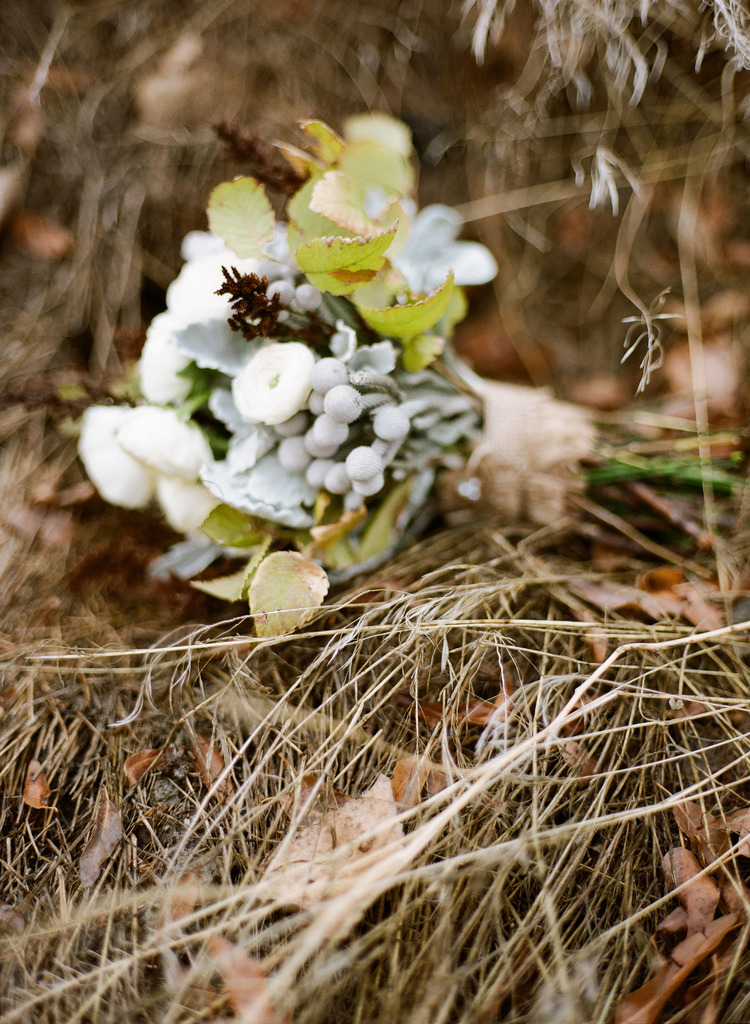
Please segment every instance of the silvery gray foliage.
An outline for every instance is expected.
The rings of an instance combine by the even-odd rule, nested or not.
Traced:
[[[318,493],[307,482],[303,475],[289,472],[282,467],[276,455],[272,453],[266,455],[249,470],[233,473],[227,461],[219,462],[207,467],[201,477],[204,483],[220,501],[259,517],[290,528],[304,529],[314,525],[313,517],[306,509],[311,508]]]
[[[231,377],[238,375],[259,348],[259,342],[249,343],[240,335],[232,331],[226,319],[211,317],[210,319],[198,320],[175,330],[173,337],[178,349],[192,359],[199,368],[217,370]]]

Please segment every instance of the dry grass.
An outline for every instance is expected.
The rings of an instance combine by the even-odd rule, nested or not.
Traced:
[[[6,794],[21,794],[28,756],[41,757],[54,795],[51,810],[30,811],[13,797],[4,803],[2,829],[7,841],[5,900],[27,919],[22,933],[5,938],[1,969],[9,1020],[199,1020],[219,1011],[215,962],[205,944],[213,934],[226,935],[263,960],[273,1003],[296,1022],[330,1021],[609,1020],[617,1000],[641,979],[650,959],[645,937],[673,903],[661,874],[661,858],[679,839],[669,808],[688,797],[716,814],[750,803],[744,766],[749,740],[737,723],[747,707],[744,648],[729,630],[703,640],[677,624],[647,625],[615,616],[604,626],[594,613],[584,622],[564,583],[573,566],[531,542],[516,546],[499,530],[443,534],[388,568],[391,596],[347,594],[305,636],[248,644],[246,619],[227,623],[150,652],[41,652],[6,667],[18,693],[6,713],[1,760]],[[302,913],[263,898],[262,863],[290,829],[283,808],[303,776],[318,772],[324,786],[355,795],[414,751],[444,764],[448,786],[402,815],[407,836],[362,870],[357,885]],[[121,811],[125,835],[93,889],[82,889],[76,869],[103,787]],[[203,882],[193,912],[167,944],[189,971],[172,979],[159,920],[179,893],[180,880],[195,869]],[[230,802],[207,790],[188,752],[194,731],[209,739],[221,753],[237,794]],[[494,701],[505,679],[517,688],[510,715],[483,728],[460,722],[460,712],[474,696]],[[121,772],[125,758],[140,749],[167,745],[168,764],[129,788]],[[428,727],[396,699],[406,695],[441,702],[447,711],[443,723]],[[581,752],[596,765],[589,782],[565,755],[575,721],[582,722]],[[613,656],[604,668],[592,661],[590,633],[605,627]],[[674,701],[704,701],[707,711],[696,719],[677,720]],[[742,988],[729,996],[721,1020],[740,1021],[745,1015]]]
[[[399,556],[365,591],[339,592],[306,634],[254,645],[247,619],[217,624],[218,609],[204,598],[150,582],[146,564],[170,539],[146,517],[108,509],[98,501],[57,509],[39,501],[39,484],[65,488],[81,480],[56,390],[61,378],[93,386],[128,363],[128,335],[158,310],[184,231],[199,225],[206,192],[228,173],[207,123],[235,116],[268,137],[284,136],[297,117],[320,115],[334,123],[367,105],[410,118],[424,158],[423,199],[461,202],[504,265],[496,295],[510,340],[532,378],[570,388],[580,374],[617,365],[623,317],[672,284],[692,309],[690,331],[698,366],[701,302],[720,287],[741,285],[741,271],[722,260],[725,234],[695,235],[713,190],[739,211],[747,147],[745,79],[728,65],[721,39],[709,41],[701,72],[693,71],[702,32],[695,13],[669,1],[650,6],[647,30],[632,19],[634,5],[614,4],[627,26],[618,63],[606,64],[611,24],[587,33],[586,61],[568,47],[559,75],[550,74],[551,37],[517,11],[479,69],[467,57],[474,15],[387,0],[352,11],[352,4],[213,2],[122,4],[105,0],[81,6],[10,4],[3,11],[2,111],[6,160],[22,159],[10,133],[16,88],[47,60],[92,76],[80,92],[48,87],[41,93],[45,125],[34,156],[26,160],[26,204],[72,227],[78,244],[71,259],[50,268],[6,240],[2,253],[0,457],[3,613],[0,733],[0,899],[24,919],[3,918],[0,1002],[5,1021],[182,1022],[228,1016],[209,937],[223,934],[262,960],[273,1005],[296,1022],[608,1021],[618,1000],[648,976],[654,924],[677,903],[661,871],[662,855],[680,840],[670,808],[687,796],[718,816],[748,805],[747,649],[735,632],[701,638],[676,621],[651,624],[596,612],[573,596],[567,580],[589,570],[586,551],[560,530],[536,532],[478,524],[444,530]],[[355,795],[414,752],[443,764],[448,785],[402,815],[406,838],[363,867],[359,885],[304,913],[263,899],[263,862],[290,832],[284,808],[305,774],[318,773],[324,788]],[[135,84],[185,30],[203,38],[196,102],[159,124],[138,117]],[[81,886],[78,865],[105,791],[122,815],[124,834],[92,889]],[[198,733],[219,749],[237,793],[230,803],[207,785],[190,750]],[[748,1019],[744,933],[721,995],[721,1021]],[[511,715],[482,728],[459,720],[470,699],[496,697],[506,682],[517,688]],[[42,761],[52,792],[49,809],[31,810],[21,799],[31,758]],[[122,773],[129,754],[167,745],[170,757],[131,788]],[[201,876],[182,930],[164,930],[188,871]],[[738,576],[749,555],[745,525],[718,558]],[[416,715],[412,698],[443,703],[447,715],[433,725]],[[590,634],[605,632],[613,660],[603,668],[594,660]],[[591,184],[621,211],[587,211]],[[697,718],[675,718],[676,703],[693,699],[707,706]],[[587,226],[582,249],[570,244],[571,215]],[[660,40],[668,46],[660,76],[651,75]],[[584,81],[587,76],[592,98],[587,111],[577,107]],[[716,3],[720,27],[737,7]]]

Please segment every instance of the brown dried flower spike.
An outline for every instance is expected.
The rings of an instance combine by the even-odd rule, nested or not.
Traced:
[[[260,336],[267,337],[272,335],[276,327],[279,314],[283,308],[277,293],[269,297],[266,293],[268,280],[253,273],[241,274],[236,267],[222,268],[225,281],[216,292],[217,295],[228,295],[231,299],[231,306],[234,311],[228,322],[232,330],[241,332],[248,341]]]

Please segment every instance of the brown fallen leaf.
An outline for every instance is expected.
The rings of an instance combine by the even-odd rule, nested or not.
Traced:
[[[104,790],[96,815],[94,831],[81,856],[79,864],[79,871],[83,885],[87,887],[93,885],[99,877],[103,863],[110,856],[123,834],[121,817],[116,807],[109,799]]]
[[[198,770],[204,785],[208,788],[212,787],[225,768],[224,759],[216,748],[200,734],[196,734],[192,741],[193,752]],[[235,789],[231,779],[226,777],[216,791],[217,795],[224,798],[228,798],[234,793]]]
[[[708,813],[704,813],[699,805],[691,801],[686,801],[672,810],[679,829],[688,839],[695,854],[706,867],[725,852],[729,845],[726,828],[723,822]]]
[[[663,859],[662,868],[669,882],[676,888],[682,886],[679,898],[687,913],[687,928],[688,936],[698,932],[704,932],[713,919],[720,899],[720,891],[718,885],[707,875],[700,875],[701,866],[691,851],[678,847],[669,851]]]
[[[730,914],[710,922],[705,931],[691,935],[675,947],[670,958],[645,985],[626,996],[617,1007],[615,1013],[616,1024],[655,1024],[661,1010],[671,997],[687,979],[693,970],[717,949],[727,935],[742,922],[738,914]]]
[[[155,927],[160,939],[170,940],[178,936],[182,930],[180,921],[194,911],[200,889],[202,885],[202,878],[198,870],[192,869],[180,878],[178,885],[174,890],[170,891],[164,905],[163,911],[158,915]]]
[[[359,797],[332,808],[313,824],[299,827],[288,843],[283,843],[269,861],[261,881],[261,894],[264,898],[281,900],[286,904],[310,909],[328,895],[351,888],[357,873],[359,859],[403,837],[402,825],[394,820],[399,812],[389,778],[381,774],[367,791]]]
[[[70,255],[75,245],[75,238],[69,229],[54,219],[27,209],[19,209],[12,214],[9,221],[9,233],[12,240],[34,258],[48,262],[56,262]]]
[[[576,740],[567,740],[560,744],[560,750],[563,757],[573,770],[577,778],[579,787],[584,788],[597,774],[597,761],[592,757],[587,755],[586,749]]]
[[[298,826],[305,826],[319,822],[330,808],[339,808],[354,798],[335,790],[325,791],[322,782],[322,775],[306,774],[296,781],[293,794],[282,797],[281,806],[289,818]]]
[[[663,605],[666,614],[680,615],[703,631],[720,628],[726,624],[724,615],[714,606],[710,604],[697,586],[687,580],[683,571],[677,567],[663,566],[651,570],[638,576],[637,586],[652,596]]]
[[[129,785],[134,786],[149,770],[162,764],[165,759],[165,752],[160,748],[149,748],[137,752],[127,758],[123,766],[123,772]]]
[[[29,763],[26,773],[23,795],[24,802],[32,808],[41,809],[47,806],[51,793],[43,767],[38,760],[32,759]]]
[[[419,801],[421,792],[424,786],[430,771],[429,762],[424,758],[416,757],[412,755],[398,761],[394,768],[391,784],[394,799],[399,807],[405,809],[415,807]]]
[[[219,936],[211,936],[210,947],[215,959],[216,966],[224,984],[224,988],[234,1011],[236,1024],[283,1024],[282,1019],[276,1012],[271,1003],[268,995],[266,974],[260,961],[235,944]]]

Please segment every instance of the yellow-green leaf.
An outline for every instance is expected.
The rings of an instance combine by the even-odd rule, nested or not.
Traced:
[[[344,124],[344,137],[348,143],[368,142],[375,143],[407,158],[412,155],[412,145],[411,132],[407,125],[403,122],[384,113],[376,113],[357,115],[348,118]]]
[[[377,230],[377,225],[365,213],[365,193],[362,185],[346,174],[340,171],[329,171],[315,183],[311,193],[310,204],[311,210],[329,219],[341,227],[360,235],[370,234]]]
[[[419,300],[382,309],[358,306],[358,311],[367,324],[383,335],[400,338],[405,338],[425,333],[439,321],[448,305],[453,287],[453,275],[451,271],[444,284],[429,296]]]
[[[401,355],[401,361],[403,368],[409,372],[419,372],[431,364],[443,351],[446,341],[441,337],[433,335],[422,334],[404,340]]]
[[[320,237],[299,248],[295,255],[298,265],[305,274],[314,273],[328,273],[338,270],[370,270],[377,271],[382,267],[385,260],[385,254],[396,233],[396,228],[371,237],[346,238],[342,237]]]
[[[315,141],[311,148],[327,163],[334,163],[344,148],[344,140],[329,126],[320,120],[303,120],[298,122],[300,128]]]
[[[339,158],[337,168],[352,179],[362,188],[379,188],[396,197],[402,197],[409,194],[414,190],[416,182],[415,172],[409,159],[400,153],[371,141],[361,141],[347,146]]]
[[[210,197],[207,211],[210,230],[221,237],[240,258],[261,257],[265,246],[273,239],[275,220],[273,209],[262,186],[251,177],[239,177],[230,182],[225,182],[214,189]]]
[[[255,632],[258,637],[277,636],[291,632],[311,619],[323,602],[329,588],[329,581],[325,572],[320,566],[297,553],[284,551],[271,554],[262,561],[253,578],[249,590],[250,613],[255,616]]]
[[[223,600],[234,601],[247,597],[249,588],[253,575],[262,561],[266,556],[272,540],[271,535],[266,535],[246,564],[237,572],[206,581],[191,581],[191,585],[196,589]]]
[[[312,239],[323,236],[336,236],[347,235],[346,231],[342,232],[341,226],[310,208],[313,191],[316,185],[321,179],[321,175],[313,175],[291,198],[287,206],[287,213],[289,218],[288,237],[289,245],[292,252],[301,244],[310,242]]]
[[[407,479],[394,487],[374,513],[361,539],[358,550],[358,559],[363,562],[380,554],[396,542],[404,527],[403,515],[408,506],[413,481]]]
[[[221,600],[232,601],[237,601],[242,598],[246,575],[245,566],[243,568],[231,574],[206,581],[190,580],[190,585],[195,589]]]
[[[224,547],[250,547],[256,545],[263,539],[264,535],[259,529],[259,523],[257,519],[247,513],[225,504],[220,504],[212,510],[201,525],[201,530],[211,539]]]

